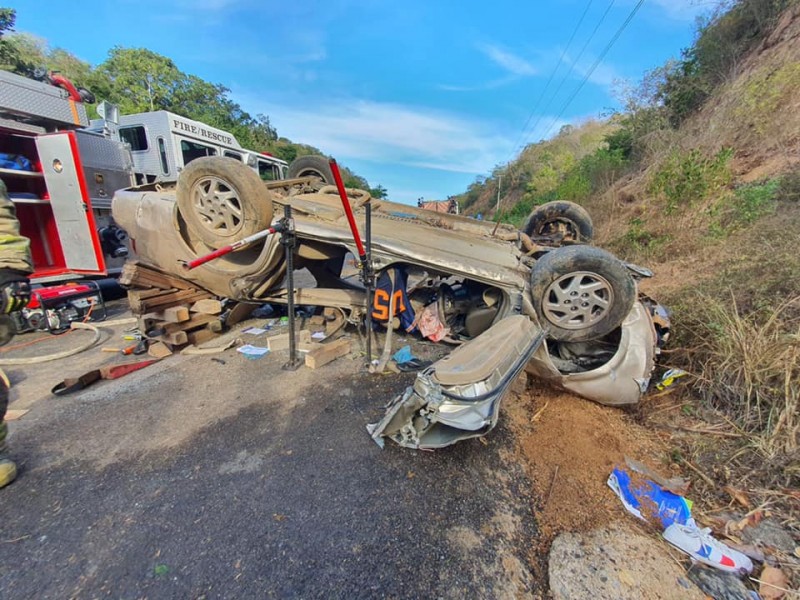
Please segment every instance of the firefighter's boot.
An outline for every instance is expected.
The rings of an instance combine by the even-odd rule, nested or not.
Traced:
[[[15,463],[6,457],[6,446],[7,426],[5,422],[0,421],[0,489],[13,482],[17,474],[17,469]]]

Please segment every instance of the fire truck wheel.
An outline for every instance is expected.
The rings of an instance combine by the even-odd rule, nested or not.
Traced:
[[[335,181],[328,161],[325,157],[313,155],[297,157],[290,165],[288,171],[288,178],[291,179],[303,177],[314,177],[322,181],[323,183],[333,185]]]
[[[204,157],[193,160],[180,175],[177,186],[177,205],[190,233],[215,249],[232,243],[269,227],[273,216],[273,201],[258,175],[250,168],[237,160],[223,157]]]

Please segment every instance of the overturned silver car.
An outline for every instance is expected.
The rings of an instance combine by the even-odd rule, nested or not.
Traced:
[[[496,425],[502,396],[522,370],[595,401],[610,405],[635,404],[646,390],[658,348],[669,327],[662,307],[638,293],[636,279],[649,275],[644,269],[623,263],[608,252],[588,244],[592,236],[591,218],[580,206],[567,202],[553,202],[535,209],[522,230],[372,198],[363,190],[346,190],[361,232],[368,202],[372,214],[371,257],[376,272],[403,272],[409,312],[433,314],[448,342],[458,345],[450,354],[419,373],[414,385],[391,403],[384,419],[368,428],[376,442],[387,437],[408,448],[438,448],[466,438],[484,435]],[[247,166],[230,159],[210,157],[195,160],[184,169],[177,184],[153,184],[117,192],[113,202],[113,218],[128,232],[140,261],[188,280],[218,296],[242,301],[285,302],[286,255],[276,235],[187,272],[181,264],[268,228],[288,203],[292,209],[292,227],[298,243],[293,256],[296,268],[306,267],[316,281],[316,287],[298,291],[297,303],[336,309],[348,322],[361,327],[367,311],[387,307],[368,306],[365,290],[358,282],[343,275],[347,257],[358,253],[344,211],[325,158],[304,156],[290,167],[290,180],[265,184]]]

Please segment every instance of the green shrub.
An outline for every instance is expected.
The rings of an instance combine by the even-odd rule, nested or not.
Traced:
[[[667,235],[658,235],[652,232],[647,229],[643,220],[637,217],[633,217],[629,222],[629,226],[622,239],[618,240],[616,244],[617,250],[622,254],[632,257],[651,259],[658,253],[671,238]]]
[[[733,193],[724,196],[714,211],[714,219],[711,226],[711,233],[717,237],[721,237],[752,224],[759,219],[774,212],[776,205],[777,192],[780,185],[780,179],[774,179],[770,181],[743,185],[735,189]]]
[[[797,4],[797,0],[735,0],[721,6],[708,18],[700,22],[694,43],[691,47],[683,51],[681,60],[670,69],[657,95],[668,111],[671,124],[675,127],[699,108],[717,87],[735,76],[743,57],[771,32],[784,9],[793,4]]]
[[[663,196],[667,202],[667,214],[671,213],[680,207],[695,205],[729,185],[732,180],[730,161],[733,156],[733,149],[724,148],[712,157],[705,157],[701,151],[694,149],[687,152],[673,151],[657,171],[651,180],[648,190],[651,193]]]
[[[623,118],[620,128],[605,137],[605,140],[608,145],[609,152],[617,152],[625,159],[629,159],[633,156],[634,138],[634,132],[629,118]]]

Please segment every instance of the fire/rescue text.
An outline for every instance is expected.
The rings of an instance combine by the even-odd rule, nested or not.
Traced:
[[[207,130],[198,126],[189,124],[173,118],[173,125],[175,129],[185,131],[198,136],[230,146],[231,146],[234,138],[222,134]]]

